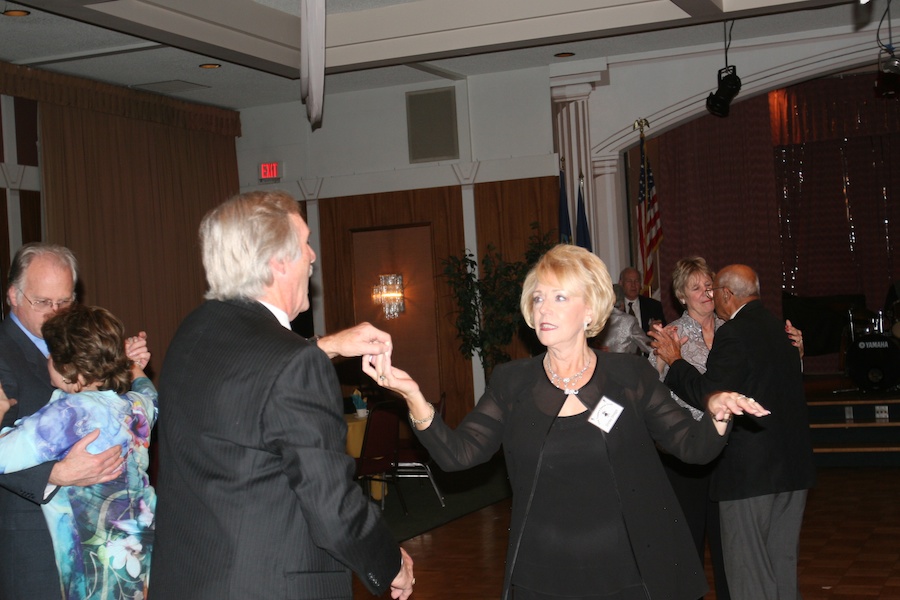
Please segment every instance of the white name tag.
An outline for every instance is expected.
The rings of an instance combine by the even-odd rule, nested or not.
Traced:
[[[623,410],[623,407],[605,396],[604,395],[589,417],[588,421],[608,434],[619,417]]]

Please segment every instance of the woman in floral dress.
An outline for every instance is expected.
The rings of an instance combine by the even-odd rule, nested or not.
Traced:
[[[50,531],[60,576],[61,597],[67,600],[143,600],[147,594],[154,525],[155,494],[147,474],[150,432],[157,417],[157,391],[140,366],[126,356],[123,324],[104,308],[76,306],[49,319],[41,329],[50,351],[48,365],[51,381],[57,388],[46,407],[4,431],[0,439],[0,472],[12,472],[64,457],[72,446],[85,435],[99,429],[101,434],[87,449],[96,453],[118,444],[127,456],[119,477],[108,482],[85,487],[64,486],[42,507]],[[0,418],[13,404],[0,389]]]

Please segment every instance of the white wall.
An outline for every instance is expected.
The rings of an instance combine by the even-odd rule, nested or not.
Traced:
[[[466,81],[379,89],[326,96],[322,127],[311,132],[301,102],[243,110],[241,116],[243,133],[237,144],[241,189],[259,189],[256,169],[260,162],[284,159],[282,187],[296,193],[295,182],[301,180],[321,182],[317,198],[461,184],[453,165],[476,163],[486,165],[491,181],[552,174],[552,170],[533,172],[534,164],[552,163],[552,128],[546,68],[473,77]],[[456,87],[460,160],[411,165],[408,159],[405,92],[451,85]]]
[[[479,161],[551,154],[553,150],[552,129],[552,119],[548,68],[513,71],[489,75],[476,76],[469,79],[469,96],[474,158]]]

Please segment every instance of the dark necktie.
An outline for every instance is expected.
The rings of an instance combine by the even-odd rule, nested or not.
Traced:
[[[628,314],[630,314],[632,316],[636,316],[633,307],[634,302],[632,301],[630,302],[628,302]]]

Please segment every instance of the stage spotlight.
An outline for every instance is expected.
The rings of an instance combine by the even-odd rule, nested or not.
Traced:
[[[892,48],[886,48],[882,47],[879,51],[878,59],[876,64],[877,68],[876,78],[874,89],[876,97],[894,99],[900,98],[900,60],[894,54]]]
[[[741,89],[741,80],[737,75],[735,66],[728,66],[718,71],[718,87],[716,91],[708,96],[706,104],[708,110],[712,115],[720,117],[727,117],[729,113],[731,101],[737,96]]]
[[[881,70],[886,73],[892,73],[890,74],[900,75],[900,60],[892,54],[890,54],[881,62]]]
[[[875,97],[882,98],[895,99],[899,97],[900,89],[900,75],[892,72],[884,71],[878,71],[874,85]]]

